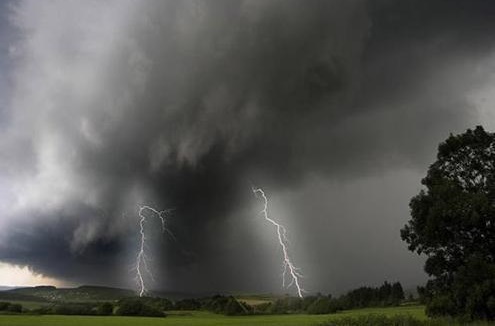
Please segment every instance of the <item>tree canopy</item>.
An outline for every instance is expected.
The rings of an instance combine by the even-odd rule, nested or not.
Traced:
[[[495,134],[487,132],[479,125],[473,130],[468,129],[465,133],[458,135],[450,135],[447,140],[439,145],[437,159],[429,168],[427,175],[421,182],[426,187],[410,201],[411,219],[401,231],[401,238],[407,242],[410,250],[427,256],[425,270],[431,278],[422,292],[427,305],[427,313],[431,315],[452,315],[491,319],[495,319],[495,138]]]

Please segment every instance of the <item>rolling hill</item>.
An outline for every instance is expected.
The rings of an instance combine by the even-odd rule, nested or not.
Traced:
[[[118,300],[125,297],[135,296],[135,292],[125,289],[96,286],[82,286],[74,288],[57,288],[53,286],[37,286],[35,287],[26,287],[3,291],[0,292],[0,301],[6,301],[13,300],[22,301],[53,302],[62,301],[66,302],[89,301],[105,301]]]

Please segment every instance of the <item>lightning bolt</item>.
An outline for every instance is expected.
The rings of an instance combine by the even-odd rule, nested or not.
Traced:
[[[136,269],[136,280],[138,284],[139,288],[139,296],[142,297],[147,291],[145,280],[145,276],[144,272],[154,281],[154,277],[148,265],[149,259],[146,254],[146,245],[145,224],[148,217],[154,217],[158,218],[161,222],[162,232],[167,232],[175,241],[175,237],[170,230],[166,227],[167,216],[172,210],[167,210],[159,211],[149,206],[144,205],[139,207],[138,215],[140,219],[139,221],[140,233],[140,245],[136,260],[135,271]],[[151,212],[151,214],[145,214],[146,211]]]
[[[298,268],[293,264],[288,253],[288,244],[287,233],[285,227],[278,223],[274,220],[269,217],[268,210],[268,199],[264,192],[261,188],[255,188],[253,187],[252,191],[257,198],[262,198],[264,202],[263,210],[260,213],[264,219],[276,227],[277,235],[279,244],[282,249],[283,255],[283,263],[282,286],[285,287],[287,277],[289,277],[290,283],[286,286],[289,288],[294,285],[296,286],[298,296],[302,299],[304,290],[300,284],[300,278],[302,278]]]

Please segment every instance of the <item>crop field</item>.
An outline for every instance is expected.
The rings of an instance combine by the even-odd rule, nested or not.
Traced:
[[[390,315],[401,315],[408,314],[421,319],[425,318],[423,306],[401,306],[403,307],[383,308],[373,308],[345,311],[336,314],[328,315],[278,315],[256,316],[240,316],[230,317],[204,312],[200,312],[196,311],[192,312],[171,312],[166,318],[130,317],[111,316],[107,317],[87,316],[68,316],[46,315],[42,316],[30,315],[0,315],[0,325],[5,326],[29,326],[33,325],[42,326],[88,326],[92,325],[113,326],[125,326],[129,325],[144,326],[166,325],[183,326],[206,326],[225,325],[240,326],[259,325],[304,326],[315,325],[336,318],[347,316],[355,316],[364,315],[372,313]]]

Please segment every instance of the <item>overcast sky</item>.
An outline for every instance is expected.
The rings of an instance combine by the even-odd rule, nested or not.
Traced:
[[[269,197],[270,216],[286,226],[292,259],[304,274],[303,285],[310,292],[339,293],[361,285],[377,285],[385,280],[402,282],[407,289],[426,280],[422,267],[424,259],[408,251],[398,232],[409,218],[408,202],[421,188],[420,181],[435,158],[437,145],[449,135],[482,124],[487,130],[495,129],[495,2],[488,0],[258,0],[106,1],[20,0],[0,3],[0,263],[29,269],[58,284],[95,284],[135,288],[132,267],[139,245],[138,207],[145,204],[161,209],[174,208],[169,225],[178,240],[160,234],[158,221],[148,221],[149,245],[156,280],[150,287],[171,291],[200,292],[204,291],[295,292],[281,289],[282,258],[273,228],[258,216],[263,204],[251,191],[251,186],[262,187]]]

